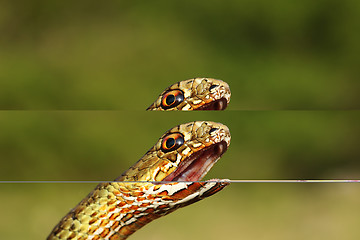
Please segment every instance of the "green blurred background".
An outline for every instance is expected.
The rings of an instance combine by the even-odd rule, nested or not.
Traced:
[[[102,109],[141,110],[147,107],[163,89],[172,83],[194,77],[210,77],[223,79],[230,84],[233,94],[231,109],[357,109],[360,105],[359,97],[360,3],[354,0],[289,1],[285,0],[199,1],[114,1],[103,3],[96,1],[46,1],[42,0],[22,1],[1,0],[0,5],[0,109]]]
[[[116,111],[0,111],[0,156],[2,163],[0,170],[1,180],[113,180],[127,169],[149,149],[166,130],[178,124],[196,120],[212,120],[226,124],[231,129],[232,139],[229,150],[205,178],[254,179],[360,179],[359,151],[360,133],[360,112],[356,111],[228,111],[222,112],[171,112]],[[339,184],[277,184],[265,183],[261,184],[233,183],[223,191],[212,197],[194,205],[187,207],[154,222],[133,235],[132,239],[184,239],[359,239],[359,206],[360,189],[357,183]],[[1,236],[5,239],[43,239],[63,216],[94,188],[96,184],[30,184],[1,184],[1,208],[0,229]]]
[[[58,1],[2,1],[0,3],[0,109],[5,109],[0,114],[0,180],[113,180],[144,154],[166,130],[178,124],[196,120],[210,120],[224,123],[230,128],[232,139],[230,149],[205,178],[256,179],[360,179],[360,143],[359,80],[360,4],[356,1],[216,1],[172,1],[130,2],[120,1],[103,4],[93,1],[82,2]],[[208,199],[153,222],[129,239],[284,239],[360,239],[359,208],[360,189],[358,184],[233,184],[222,192]],[[95,184],[0,184],[0,210],[5,217],[0,218],[0,236],[5,239],[44,239],[59,220],[64,215],[94,188]],[[232,91],[231,103],[225,112],[160,113],[144,111],[164,88],[175,82],[198,76],[204,76],[222,79],[229,83]]]

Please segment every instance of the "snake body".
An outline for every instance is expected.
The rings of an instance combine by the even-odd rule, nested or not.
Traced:
[[[138,161],[113,182],[101,183],[60,221],[48,236],[47,240],[118,240],[125,239],[146,224],[157,218],[168,214],[179,208],[183,207],[215,194],[230,183],[225,180],[212,180],[199,182],[206,174],[227,149],[230,143],[230,131],[224,124],[206,121],[196,121],[176,126],[164,133],[153,147]]]

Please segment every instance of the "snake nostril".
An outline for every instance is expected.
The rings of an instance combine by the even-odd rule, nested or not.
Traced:
[[[215,88],[219,86],[219,85],[214,84],[210,86],[209,91],[210,91]]]
[[[219,129],[220,128],[211,128],[209,132],[210,135]]]

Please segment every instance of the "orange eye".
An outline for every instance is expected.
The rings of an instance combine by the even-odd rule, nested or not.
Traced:
[[[176,150],[177,149],[182,145],[184,144],[184,138],[182,134],[180,133],[172,133],[164,137],[161,146],[161,150],[165,153]]]
[[[182,102],[184,101],[184,93],[180,90],[171,90],[167,92],[166,92],[163,97],[161,103],[161,107],[166,110],[177,106]]]

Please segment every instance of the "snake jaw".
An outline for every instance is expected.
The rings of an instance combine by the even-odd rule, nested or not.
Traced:
[[[170,174],[166,177],[165,177],[163,181],[199,181],[203,178],[222,155],[226,152],[227,148],[227,143],[224,141],[220,141],[222,142],[204,148],[188,157],[181,162],[175,171]]]
[[[228,103],[225,97],[222,98],[208,103],[207,103],[203,105],[202,106],[195,109],[194,110],[225,110],[228,104]]]
[[[231,139],[229,130],[224,124],[206,121],[197,121],[190,124],[185,124],[181,125],[184,129],[181,130],[186,131],[185,129],[191,129],[191,134],[185,136],[186,141],[184,145],[185,149],[181,150],[177,155],[182,156],[174,170],[168,172],[164,179],[159,180],[162,181],[200,181],[227,150]]]

